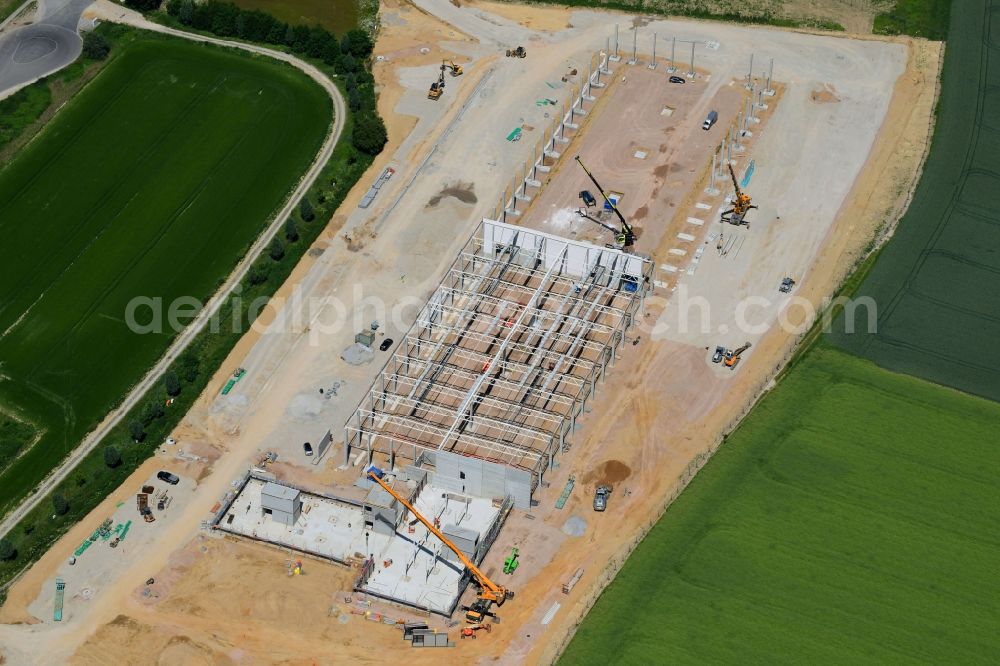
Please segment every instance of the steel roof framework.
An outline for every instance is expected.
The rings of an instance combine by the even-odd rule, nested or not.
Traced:
[[[352,449],[367,449],[369,461],[375,452],[387,454],[392,465],[397,454],[416,461],[421,452],[447,451],[489,460],[532,472],[534,488],[565,443],[586,403],[616,355],[642,301],[653,264],[643,259],[641,276],[624,275],[625,266],[636,266],[634,255],[486,220],[461,252],[345,426],[345,458],[349,460]],[[487,244],[486,224],[493,239],[502,231],[510,242]],[[587,257],[586,270],[581,270],[580,256]]]

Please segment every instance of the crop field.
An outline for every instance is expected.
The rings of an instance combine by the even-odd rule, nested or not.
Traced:
[[[932,149],[915,196],[893,237],[856,295],[872,297],[878,305],[877,332],[868,335],[865,308],[855,309],[854,334],[846,334],[843,319],[834,325],[833,340],[843,348],[869,358],[883,366],[1000,401],[1000,292],[994,287],[1000,279],[1000,213],[992,195],[1000,185],[1000,169],[995,161],[1000,148],[1000,16],[987,0],[970,0],[952,13],[936,130]]]
[[[1000,465],[994,425],[1000,421],[1000,405],[903,375],[897,375],[825,344],[812,349],[756,408],[642,542],[580,626],[561,663],[574,664],[620,663],[989,663],[1000,651],[1000,582],[995,569],[1000,557],[1000,489],[993,473]]]
[[[0,431],[0,451],[20,449],[21,457],[0,473],[0,514],[27,492],[93,428],[164,351],[176,332],[168,326],[168,306],[181,296],[207,300],[282,203],[319,149],[333,113],[327,93],[296,70],[267,60],[193,44],[150,37],[132,43],[52,120],[48,127],[0,172],[0,234],[4,256],[0,266],[0,417],[11,424]],[[128,303],[137,296],[163,303],[163,332],[136,334],[125,324]],[[135,317],[141,324],[153,323],[150,308],[142,308]],[[25,423],[40,437],[29,447]]]
[[[360,12],[358,0],[231,0],[238,6],[245,9],[254,9],[263,11],[286,23],[293,25],[319,25],[335,33],[339,36],[349,30],[357,28]]]

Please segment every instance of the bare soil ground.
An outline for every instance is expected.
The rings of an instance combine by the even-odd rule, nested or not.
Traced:
[[[583,418],[530,514],[515,511],[483,566],[495,575],[513,544],[521,547],[522,565],[513,577],[498,576],[518,592],[501,610],[503,622],[490,634],[445,653],[410,649],[398,630],[365,618],[359,604],[344,595],[355,572],[310,560],[302,577],[287,577],[288,553],[256,544],[204,537],[198,526],[234,480],[267,449],[279,452],[278,477],[316,485],[350,484],[358,474],[336,447],[319,467],[310,466],[300,447],[332,428],[335,437],[383,361],[348,367],[338,355],[376,313],[388,338],[412,322],[413,308],[395,318],[371,304],[424,300],[480,218],[489,214],[512,173],[527,159],[528,143],[512,146],[504,137],[516,125],[542,127],[546,119],[534,100],[567,92],[546,86],[571,67],[581,68],[607,37],[607,13],[504,5],[506,15],[442,0],[418,0],[418,5],[386,5],[376,54],[394,54],[377,71],[393,139],[371,178],[387,163],[398,167],[396,177],[368,212],[345,205],[283,291],[335,297],[342,306],[311,309],[290,299],[270,316],[265,332],[248,334],[178,431],[179,446],[219,457],[180,471],[199,483],[151,542],[126,554],[99,593],[61,626],[28,611],[91,526],[89,521],[61,541],[14,586],[0,616],[0,644],[8,663],[311,663],[466,660],[484,663],[549,663],[624,558],[746,410],[791,351],[797,337],[774,326],[758,336],[752,352],[736,373],[716,371],[707,360],[705,347],[717,334],[687,336],[636,332]],[[727,109],[723,87],[742,73],[749,51],[764,43],[780,57],[786,93],[752,149],[761,171],[751,182],[752,194],[771,209],[747,235],[747,265],[719,262],[699,268],[689,284],[726,310],[734,271],[744,295],[772,287],[753,266],[784,261],[804,266],[797,294],[815,302],[831,292],[879,227],[895,217],[921,162],[934,103],[939,46],[897,39],[899,45],[705,23],[653,21],[647,29],[679,31],[723,46],[698,66],[712,76],[707,87],[689,84],[693,98],[679,105],[675,134],[700,123],[701,107],[716,99]],[[657,195],[664,212],[696,204],[705,163],[679,143],[670,158],[696,185]],[[437,103],[425,97],[444,48],[468,65]],[[599,156],[601,115],[579,140],[583,157],[594,149],[592,169],[628,171],[628,155]],[[819,146],[828,123],[835,127],[844,161],[813,165],[802,158],[803,145]],[[649,332],[675,298],[660,288],[642,318]],[[590,506],[595,484],[614,484],[609,512],[595,515]],[[229,397],[218,396],[221,380],[240,364],[249,372]],[[135,491],[132,481],[91,516],[96,520]],[[887,103],[886,119],[855,122],[879,98]],[[645,165],[629,176],[640,200],[658,186],[640,177]],[[575,197],[581,180],[574,174],[562,187],[556,174],[559,202]],[[819,104],[809,95],[829,82],[841,101]],[[553,506],[571,473],[578,482],[564,510]],[[502,48],[522,42],[530,51],[526,60],[504,59]],[[777,216],[802,221],[794,233],[778,234]],[[580,567],[585,574],[569,596],[559,588]],[[343,382],[335,397],[317,399],[318,388]],[[413,614],[375,604],[371,610],[403,619]],[[360,234],[367,240],[360,249],[344,241],[343,234]],[[584,536],[571,536],[570,518],[585,522]],[[162,463],[154,459],[136,473],[138,482]],[[638,141],[660,159],[659,144],[644,137]],[[553,33],[535,33],[524,26],[564,26]],[[369,184],[366,178],[352,195],[354,202]],[[419,53],[428,42],[440,52]]]

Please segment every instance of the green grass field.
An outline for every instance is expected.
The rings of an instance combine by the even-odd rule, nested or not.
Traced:
[[[349,30],[357,28],[360,12],[358,0],[230,0],[241,8],[261,10],[286,23],[293,25],[320,25],[340,36]]]
[[[1000,654],[1000,577],[1000,488],[995,479],[1000,460],[996,434],[1000,405],[878,368],[869,362],[825,346],[815,347],[741,425],[640,545],[584,621],[562,659],[562,664],[793,663],[987,663]]]
[[[992,10],[996,5],[985,0],[970,0],[954,6],[947,46],[937,124],[931,151],[917,191],[894,236],[856,295],[872,297],[878,305],[878,329],[876,334],[845,334],[842,320],[834,325],[833,340],[845,349],[867,357],[888,368],[917,376],[1000,401],[1000,292],[993,287],[1000,278],[1000,209],[992,203],[993,188],[1000,187],[1000,168],[995,165],[1000,143],[1000,14]],[[864,330],[859,316],[855,330]]]
[[[5,252],[0,271],[0,405],[42,433],[41,439],[0,477],[0,513],[25,494],[93,428],[164,351],[175,332],[137,336],[123,323],[128,302],[137,295],[162,300],[165,305],[184,295],[206,300],[283,202],[318,150],[330,121],[331,103],[325,92],[298,71],[268,60],[178,41],[148,37],[129,44],[50,124],[19,156],[0,171],[0,231]]]
[[[952,0],[896,0],[892,6],[874,17],[873,32],[877,34],[903,34],[935,40],[944,40],[947,35]]]

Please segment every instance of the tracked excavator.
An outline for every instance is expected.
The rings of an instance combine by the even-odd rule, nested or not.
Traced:
[[[439,76],[436,82],[432,83],[428,92],[428,98],[434,100],[438,100],[443,94],[445,86],[445,79],[444,74],[446,67],[444,61],[442,61]]]
[[[463,68],[451,60],[450,60],[445,63],[450,71],[451,76],[455,77],[463,75]]]
[[[509,598],[514,598],[514,592],[492,581],[450,540],[430,521],[417,511],[411,503],[395,491],[384,479],[384,473],[377,469],[373,469],[368,472],[368,478],[377,483],[403,506],[448,548],[455,554],[470,573],[479,589],[477,598],[471,606],[465,608],[466,612],[466,621],[475,624],[480,624],[488,617],[495,617],[491,610],[494,604],[499,607]]]
[[[615,204],[610,198],[591,172],[584,164],[578,154],[575,158],[590,179],[601,194],[607,206],[616,214],[619,219],[621,224],[621,228],[617,229],[587,214],[585,210],[581,209],[578,213],[583,217],[598,224],[607,229],[611,230],[615,234],[615,245],[620,249],[628,251],[634,246],[636,239],[635,233]]]
[[[721,216],[721,220],[737,226],[743,225],[750,226],[745,217],[749,210],[759,208],[755,205],[752,205],[750,196],[742,191],[737,181],[732,165],[728,165],[734,187],[735,194],[732,208],[722,212]]]
[[[739,362],[742,354],[751,347],[751,343],[748,341],[742,346],[732,351],[726,351],[724,365],[733,370]]]

